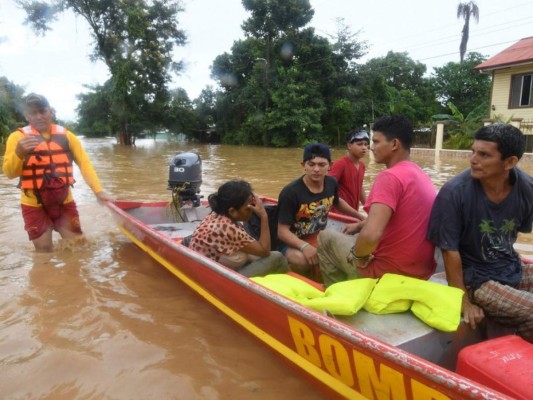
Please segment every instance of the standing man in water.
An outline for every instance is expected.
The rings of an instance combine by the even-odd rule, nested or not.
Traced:
[[[65,128],[52,123],[53,113],[48,101],[44,96],[32,93],[24,99],[24,113],[28,125],[11,133],[7,141],[3,164],[3,171],[8,178],[13,179],[18,177],[21,190],[21,207],[26,231],[38,252],[49,252],[53,250],[52,231],[56,230],[64,239],[72,239],[82,235],[77,207],[72,195],[70,187],[74,185],[73,170],[73,161],[77,164],[84,179],[100,201],[112,200],[102,189],[100,182],[87,154],[76,136]]]

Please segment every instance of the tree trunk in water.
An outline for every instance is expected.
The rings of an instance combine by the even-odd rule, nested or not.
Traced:
[[[120,133],[120,143],[127,146],[135,146],[135,138],[129,130],[127,121],[124,121],[122,125],[122,129]]]

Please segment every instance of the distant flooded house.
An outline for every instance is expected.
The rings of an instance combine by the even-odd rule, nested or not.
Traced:
[[[490,119],[510,122],[519,127],[527,134],[533,134],[533,36],[521,40],[473,68],[484,73],[492,74],[492,84],[490,104]]]

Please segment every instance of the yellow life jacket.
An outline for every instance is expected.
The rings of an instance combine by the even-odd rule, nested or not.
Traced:
[[[378,279],[365,278],[339,282],[332,284],[324,291],[320,290],[301,279],[287,274],[270,274],[263,277],[254,277],[250,279],[263,286],[273,291],[312,309],[322,312],[326,310],[335,315],[352,315],[358,312],[364,305]]]
[[[409,309],[420,319],[428,325],[434,328],[447,332],[452,332],[456,330],[460,322],[463,290],[438,283],[395,274],[387,273],[380,278],[364,307],[366,311],[377,314],[384,314],[407,311]]]
[[[69,148],[66,134],[67,130],[62,126],[51,124],[50,140],[45,139],[39,132],[29,125],[18,130],[27,135],[34,135],[40,142],[38,146],[30,153],[26,157],[23,163],[22,173],[19,185],[21,189],[37,190],[41,188],[45,174],[51,174],[62,179],[67,185],[74,185],[73,170],[73,156]]]

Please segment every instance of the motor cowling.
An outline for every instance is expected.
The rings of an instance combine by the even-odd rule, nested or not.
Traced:
[[[177,192],[181,204],[187,201],[191,201],[195,207],[200,205],[200,196],[199,194],[202,181],[202,164],[200,156],[196,153],[192,152],[179,152],[172,157],[169,164],[169,170],[168,189]]]

